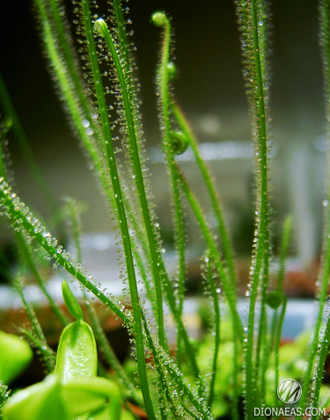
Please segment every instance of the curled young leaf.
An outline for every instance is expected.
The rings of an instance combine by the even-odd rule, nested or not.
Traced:
[[[273,309],[278,309],[281,305],[285,299],[285,296],[280,292],[274,291],[269,293],[268,292],[266,300],[269,307],[270,307]]]
[[[189,144],[183,132],[179,131],[173,131],[172,133],[171,131],[171,136],[172,146],[174,154],[179,155],[183,154],[188,148]]]
[[[153,23],[157,26],[160,27],[164,25],[166,23],[167,19],[166,14],[163,12],[158,11],[153,13],[151,18]]]
[[[171,81],[174,79],[177,73],[177,70],[175,64],[171,61],[170,60],[167,64],[167,70],[168,80]]]

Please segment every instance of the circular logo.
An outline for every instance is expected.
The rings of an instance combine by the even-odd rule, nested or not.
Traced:
[[[279,385],[277,389],[277,395],[280,401],[281,401],[286,404],[295,404],[300,399],[302,392],[302,388],[300,384],[300,383],[293,379],[284,379]]]

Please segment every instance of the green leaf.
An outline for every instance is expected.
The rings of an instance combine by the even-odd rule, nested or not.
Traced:
[[[8,334],[0,330],[0,379],[3,383],[8,384],[17,376],[28,366],[31,361],[33,357],[33,353],[28,343],[22,339],[17,336],[12,334]]]
[[[12,396],[3,407],[3,415],[6,420],[59,420],[72,420],[72,417],[69,412],[68,408],[62,399],[60,389],[61,385],[59,379],[54,375],[48,375],[45,380],[20,391]]]
[[[69,286],[66,281],[62,281],[62,292],[64,301],[67,308],[71,315],[75,318],[79,320],[79,319],[83,319],[83,312],[76,298],[73,294]]]
[[[97,377],[91,378],[71,378],[67,380],[63,380],[57,375],[51,374],[46,377],[44,381],[40,382],[14,394],[5,404],[3,410],[3,415],[6,420],[71,420],[76,417],[86,415],[91,419],[90,415],[94,412],[98,412],[103,409],[107,410],[107,419],[116,420],[120,420],[121,408],[121,394],[118,386],[114,383],[106,379]]]
[[[119,388],[115,383],[104,378],[97,377],[93,378],[73,378],[63,383],[63,389],[66,391],[62,394],[69,405],[72,412],[77,416],[88,412],[92,412],[99,409],[108,402],[108,410],[111,420],[119,419],[121,410],[121,394]]]
[[[93,332],[91,328],[87,323],[80,319],[65,328],[62,333],[60,340],[57,354],[55,371],[62,378],[68,379],[68,378],[85,376],[89,377],[96,376],[97,372],[97,353],[96,344]]]

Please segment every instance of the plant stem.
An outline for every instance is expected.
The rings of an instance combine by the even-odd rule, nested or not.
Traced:
[[[287,299],[283,294],[283,301],[281,310],[278,323],[277,325],[275,341],[275,351],[274,349],[275,357],[275,384],[274,395],[276,395],[279,384],[279,350],[281,338],[282,328],[283,326],[286,309],[287,303]]]
[[[108,174],[104,168],[91,137],[87,135],[82,123],[84,116],[81,110],[77,95],[68,76],[70,73],[67,69],[60,55],[58,48],[54,48],[56,41],[52,33],[50,23],[43,4],[41,0],[36,0],[36,4],[41,18],[40,20],[42,25],[44,41],[48,56],[51,61],[56,78],[65,102],[71,120],[95,168],[102,185],[104,191],[113,209],[117,208],[116,202],[113,191],[110,186]],[[188,357],[190,358],[195,376],[198,377],[199,371],[195,358],[194,352],[188,337],[186,329],[181,319],[175,317],[176,305],[171,284],[167,274],[164,263],[160,254],[157,255],[159,267],[159,273],[163,273],[164,277],[164,287],[171,311],[177,321],[178,327],[182,331],[182,335],[187,351]],[[136,220],[135,214],[130,209],[129,201],[122,190],[122,195],[127,211],[131,216],[133,226],[137,233],[143,249],[148,260],[151,261],[148,245],[141,230],[141,226]],[[134,256],[139,265],[142,263],[132,237],[131,239]],[[121,17],[121,9],[117,14]],[[120,28],[123,25],[119,24]]]
[[[165,341],[164,321],[161,277],[159,272],[158,257],[159,251],[155,243],[155,236],[149,210],[143,177],[135,128],[134,116],[134,112],[132,108],[131,100],[126,83],[126,78],[123,71],[116,49],[104,20],[100,18],[96,22],[98,33],[103,36],[112,56],[116,69],[120,85],[125,111],[130,147],[131,159],[132,159],[135,175],[136,186],[138,193],[149,244],[152,263],[153,276],[155,283],[158,310],[157,315],[158,334],[160,345],[164,347]]]
[[[329,319],[327,315],[326,319],[325,332],[322,339],[320,335],[327,297],[327,291],[329,283],[330,269],[330,213],[328,204],[330,199],[330,173],[328,168],[327,193],[326,201],[327,205],[324,210],[325,227],[324,231],[322,257],[322,264],[319,276],[319,280],[320,286],[318,291],[319,303],[319,307],[315,326],[313,339],[309,350],[308,363],[302,385],[302,395],[298,405],[302,408],[306,406],[308,394],[313,371],[323,376],[324,363],[323,356],[324,358],[323,349],[328,347],[327,336],[329,333]],[[330,137],[330,0],[320,0],[319,4],[320,34],[320,40],[323,63],[324,90],[325,98],[325,109],[327,121],[326,133],[327,141]],[[315,406],[315,402],[318,398],[318,391],[311,400],[311,406]],[[314,368],[314,364],[319,345],[321,350]],[[318,388],[319,384],[316,382],[312,385]],[[329,165],[330,159],[329,152],[327,158]]]
[[[169,108],[170,104],[168,88],[169,81],[167,67],[169,62],[171,33],[171,29],[169,20],[166,16],[160,12],[156,12],[154,16],[160,13],[163,17],[162,26],[164,30],[163,45],[162,44],[161,59],[158,67],[157,76],[157,83],[159,95],[160,113],[160,126],[162,127],[163,141],[163,149],[166,162],[170,177],[170,190],[172,194],[172,199],[174,203],[173,216],[174,226],[175,246],[177,251],[179,264],[178,277],[178,303],[177,316],[181,318],[183,311],[185,272],[185,248],[183,218],[181,200],[174,158],[174,151],[171,136],[171,129]],[[177,334],[177,360],[179,367],[181,363],[181,329],[179,328]]]
[[[89,104],[85,95],[86,87],[82,85],[75,68],[75,60],[71,53],[71,49],[66,39],[67,33],[61,20],[63,18],[58,9],[58,0],[52,0],[52,9],[50,15],[47,14],[47,4],[42,0],[35,0],[40,17],[45,45],[55,75],[70,119],[74,126],[75,132],[79,137],[95,169],[111,208],[115,209],[117,207],[113,191],[110,184],[110,180],[92,137],[88,135],[82,123],[84,119],[88,120],[97,139],[100,147],[104,150],[105,146],[98,126],[91,115],[91,105]],[[135,229],[138,233],[142,232],[136,220],[135,214],[131,212],[128,200],[123,191],[122,192],[127,212],[131,214],[132,220]],[[136,249],[133,239],[131,238],[134,257],[137,261],[141,260]]]
[[[83,294],[87,311],[92,325],[96,340],[109,364],[114,370],[120,379],[128,394],[137,402],[141,402],[139,397],[132,383],[128,378],[114,351],[106,337],[106,336],[101,326],[100,321],[95,311],[94,304],[88,300],[86,290],[83,288]],[[66,201],[68,208],[72,231],[72,235],[77,253],[77,262],[82,265],[82,255],[80,241],[81,223],[76,201],[69,197]]]
[[[211,371],[212,373],[209,390],[208,402],[208,406],[211,408],[214,397],[214,392],[216,376],[218,370],[217,367],[218,357],[220,345],[220,324],[221,326],[219,299],[219,293],[217,292],[215,284],[213,278],[213,272],[212,268],[213,264],[212,257],[210,256],[210,252],[207,252],[205,259],[208,282],[210,286],[211,294],[213,302],[214,316],[214,328],[213,332],[214,336],[214,347],[212,365]]]
[[[235,322],[238,336],[243,344],[244,335],[242,322],[237,311],[236,300],[234,291],[225,271],[219,256],[219,251],[205,219],[204,215],[197,201],[188,184],[179,170],[177,170],[177,175],[180,182],[180,185],[194,213],[204,237],[210,252],[210,256],[214,259],[214,263],[218,274],[222,282],[223,288],[228,302],[231,315]]]
[[[183,374],[174,362],[164,350],[162,347],[153,342],[145,317],[143,315],[143,321],[148,342],[149,346],[153,353],[155,360],[156,366],[159,366],[160,372],[160,379],[166,382],[165,376],[162,367],[165,365],[167,373],[169,373],[178,385],[179,389],[182,389],[182,394],[186,399],[190,401],[193,406],[199,411],[199,416],[194,415],[194,418],[200,418],[201,413],[205,419],[211,419],[209,411],[207,409],[196,395],[196,392],[193,392],[190,386],[187,386],[187,382],[183,380]],[[179,411],[181,409],[178,407]]]
[[[201,156],[199,151],[197,142],[187,121],[173,97],[171,100],[171,108],[175,118],[191,148],[204,180],[207,189],[210,196],[213,209],[217,222],[225,260],[227,265],[229,277],[232,285],[236,290],[236,278],[233,253],[232,248],[226,226],[221,207],[219,198],[216,191],[215,186],[208,168]],[[232,317],[232,322],[234,338],[233,367],[233,418],[238,419],[237,406],[238,378],[237,360],[238,354],[238,345],[236,325],[235,321]]]
[[[65,64],[68,57],[62,58],[61,51],[57,46],[57,42],[52,30],[52,22],[47,14],[44,0],[34,0],[40,17],[40,22],[46,51],[52,66],[55,77],[67,109],[71,123],[78,134],[100,178],[105,192],[109,187],[108,177],[105,176],[100,157],[98,155],[96,147],[91,138],[87,133],[83,123],[84,118],[88,118],[92,124],[93,120],[89,110],[87,116],[82,110],[78,91],[82,89],[84,98],[84,102],[87,102],[83,88],[74,88],[74,84],[71,78],[72,66],[69,67]]]
[[[22,286],[21,281],[18,277],[14,283],[19,293],[25,309],[31,324],[34,334],[30,334],[27,330],[22,330],[36,347],[40,350],[41,354],[46,366],[48,373],[54,370],[55,364],[55,355],[51,348],[48,345],[42,329],[32,306],[25,298]]]
[[[117,306],[120,302],[114,303],[97,288],[88,278],[92,279],[92,276],[83,271],[80,267],[76,267],[75,264],[69,261],[68,255],[62,247],[57,245],[57,240],[41,225],[39,221],[33,218],[29,210],[19,199],[4,180],[0,178],[0,202],[5,210],[5,214],[12,220],[13,227],[19,229],[23,227],[31,237],[35,239],[48,254],[52,258],[70,274],[74,277],[84,286],[89,290],[107,306],[131,328],[131,321],[122,310]]]
[[[254,119],[253,127],[256,133],[257,175],[258,184],[256,220],[255,247],[251,270],[251,279],[250,302],[247,332],[247,342],[244,349],[246,369],[245,378],[246,405],[248,418],[253,418],[253,408],[259,399],[261,389],[257,389],[258,384],[259,364],[260,356],[266,333],[266,311],[265,307],[269,265],[269,233],[268,210],[268,159],[266,113],[266,91],[265,56],[261,48],[265,42],[264,36],[266,31],[263,13],[265,9],[263,1],[250,0],[250,2],[236,1],[242,36],[242,47],[245,58],[245,69],[252,115]],[[260,277],[262,277],[259,327],[256,351],[255,364],[253,360],[255,334],[254,330],[255,318],[255,310]],[[260,20],[263,24],[264,29],[260,30]]]
[[[28,266],[37,282],[38,285],[48,301],[49,304],[55,315],[65,327],[70,322],[56,303],[53,298],[47,290],[45,283],[38,271],[30,250],[28,245],[26,239],[22,233],[19,230],[16,234],[17,239],[21,248],[23,252],[24,257]]]
[[[82,6],[86,36],[90,60],[93,74],[96,96],[98,103],[104,138],[105,147],[107,155],[107,161],[112,185],[116,202],[120,229],[122,238],[128,277],[134,322],[134,327],[137,357],[139,374],[141,387],[144,398],[145,406],[148,416],[151,420],[155,419],[155,415],[149,389],[144,351],[143,334],[141,323],[142,310],[140,305],[130,239],[127,219],[123,201],[122,194],[112,141],[110,126],[104,94],[96,50],[90,9],[89,0],[82,0]]]
[[[276,395],[278,384],[279,386],[279,351],[283,324],[286,310],[287,300],[283,292],[283,285],[285,270],[285,264],[292,231],[292,216],[287,216],[284,222],[282,239],[280,251],[279,269],[277,277],[276,292],[281,294],[283,299],[280,315],[277,308],[274,310],[270,333],[271,334],[269,344],[268,351],[265,350],[263,368],[266,372],[268,365],[269,355],[273,350],[275,357],[274,365],[275,369],[274,396]]]
[[[280,251],[279,270],[277,278],[277,283],[276,290],[279,292],[283,293],[283,286],[285,271],[285,264],[287,256],[289,244],[291,239],[292,229],[292,225],[293,221],[292,216],[287,216],[284,221],[282,241]]]
[[[235,272],[233,252],[222,211],[219,198],[216,191],[214,182],[212,181],[212,177],[208,168],[201,156],[198,147],[197,142],[187,121],[179,107],[175,102],[173,98],[171,101],[171,108],[175,117],[191,148],[202,175],[211,200],[212,206],[215,213],[223,249],[224,257],[226,261],[231,282],[236,288],[236,276]]]
[[[220,201],[216,191],[215,186],[208,168],[201,156],[199,151],[197,142],[187,121],[184,115],[172,96],[171,103],[171,108],[175,118],[191,148],[202,175],[209,194],[217,222],[225,260],[227,265],[229,277],[232,285],[236,290],[236,277],[232,247],[221,208]],[[238,350],[238,345],[236,325],[235,321],[232,317],[232,328],[234,337],[233,366],[233,409],[232,413],[233,419],[238,419],[238,401],[237,397],[238,387],[238,370],[237,366]]]

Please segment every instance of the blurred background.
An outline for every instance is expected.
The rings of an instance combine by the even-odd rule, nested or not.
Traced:
[[[150,161],[151,180],[165,246],[170,250],[172,242],[169,197],[165,181],[166,171],[160,157],[160,136],[155,88],[155,76],[160,43],[160,31],[151,23],[150,16],[156,10],[164,10],[171,16],[174,30],[174,55],[178,73],[175,85],[175,94],[197,137],[214,176],[233,239],[236,255],[243,261],[250,254],[254,223],[254,156],[248,110],[244,89],[239,37],[233,0],[196,1],[192,0],[131,0],[129,3],[134,42],[137,47],[136,60],[141,88],[140,96],[147,151]],[[317,0],[276,0],[272,6],[271,63],[273,79],[270,89],[272,157],[271,162],[271,183],[272,223],[274,235],[274,254],[277,255],[283,219],[289,212],[294,217],[294,234],[290,253],[293,273],[310,273],[302,279],[313,289],[316,273],[314,269],[320,255],[322,236],[322,221],[326,174],[325,152],[326,148],[322,69],[318,37],[319,36]],[[109,213],[78,145],[72,134],[52,85],[34,17],[32,1],[7,2],[7,9],[0,17],[0,70],[41,169],[51,189],[58,198],[69,195],[88,203],[89,211],[83,215],[83,231],[89,233],[109,232],[111,228]],[[41,194],[35,188],[15,139],[9,134],[9,146],[16,183],[16,189],[23,200],[42,215],[47,217],[48,208]],[[206,208],[208,203],[200,176],[188,154],[180,164],[202,198]],[[203,248],[197,226],[191,214],[187,211],[189,244],[195,259],[200,258]],[[8,231],[4,226],[0,234],[2,244],[6,243]],[[210,212],[209,223],[213,220]]]

